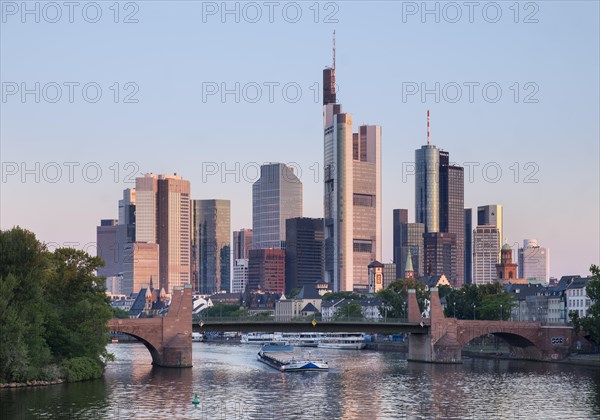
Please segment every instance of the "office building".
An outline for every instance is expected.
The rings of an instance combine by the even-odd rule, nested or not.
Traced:
[[[439,196],[440,190],[439,172],[440,166],[440,151],[433,145],[428,144],[423,146],[415,151],[415,221],[418,223],[423,223],[425,227],[425,232],[439,232],[440,202]]]
[[[124,251],[123,271],[121,289],[123,294],[129,295],[132,293],[137,293],[143,288],[149,288],[152,280],[153,287],[160,283],[159,256],[159,245],[155,243],[134,242],[126,244]]]
[[[154,243],[159,245],[159,283],[158,288],[164,288],[168,294],[176,287],[191,283],[191,264],[190,253],[191,237],[190,182],[177,175],[165,175],[147,174],[143,177],[136,178],[136,225],[135,230],[136,242]]]
[[[477,226],[473,232],[473,284],[477,285],[491,283],[497,280],[496,264],[498,263],[498,257],[500,250],[498,243],[499,229],[495,226],[482,225],[484,226]]]
[[[368,288],[369,279],[366,268],[372,261],[381,259],[381,127],[376,125],[364,125],[359,127],[357,132],[353,133],[352,114],[343,113],[341,105],[336,103],[334,84],[325,82],[324,87],[324,207],[325,262],[324,279],[334,291],[349,291]],[[325,69],[323,75],[324,81],[335,81],[335,66]]]
[[[117,233],[118,221],[113,219],[102,219],[100,225],[96,228],[97,248],[97,256],[101,258],[105,261],[105,265],[97,268],[97,276],[107,278],[118,275],[121,270],[121,261],[119,258],[119,246]]]
[[[233,275],[231,289],[231,293],[240,293],[244,292],[248,283],[248,264],[249,260],[245,258],[240,259],[235,259],[233,266]]]
[[[497,226],[499,233],[499,237],[498,248],[500,251],[504,239],[503,234],[503,206],[495,204],[493,205],[478,206],[477,211],[477,226]],[[500,255],[498,255],[498,263],[500,258]]]
[[[252,229],[245,229],[243,228],[238,231],[233,231],[233,259],[248,259],[248,252],[252,247]]]
[[[261,166],[261,176],[253,185],[252,194],[253,222],[252,249],[266,249],[270,248],[281,249],[285,238],[285,220],[296,217],[302,217],[302,184],[291,168],[282,163],[272,163]]]
[[[443,275],[453,284],[452,279],[457,279],[457,250],[456,235],[452,233],[440,232],[429,232],[424,234],[424,251],[426,264],[425,269],[425,276],[430,276]]]
[[[286,221],[285,273],[286,287],[286,294],[296,288],[301,288],[306,285],[312,286],[317,282],[321,282],[323,275],[323,218],[293,218]]]
[[[223,291],[229,292],[231,279],[230,272],[230,261],[231,251],[230,236],[231,232],[230,219],[230,200],[209,199],[207,200],[192,200],[192,218],[193,230],[191,251],[192,255],[192,275],[194,280],[193,284],[196,291],[202,294],[211,294]]]
[[[415,279],[425,275],[425,267],[424,242],[423,235],[425,231],[425,225],[422,223],[408,223],[408,209],[394,209],[393,231],[394,249],[394,261],[396,265],[396,279],[404,278],[404,271],[409,251],[411,255]]]
[[[464,284],[472,284],[472,259],[473,243],[472,234],[473,230],[472,219],[473,221],[472,213],[472,209],[464,209],[464,245]]]
[[[285,251],[281,249],[275,249],[253,249],[249,251],[248,274],[248,279],[247,290],[254,291],[260,290],[264,292],[277,293],[281,294],[285,292]]]
[[[547,283],[549,282],[550,274],[550,253],[549,249],[539,246],[536,239],[525,239],[523,243],[523,248],[519,249],[519,278],[534,279]]]

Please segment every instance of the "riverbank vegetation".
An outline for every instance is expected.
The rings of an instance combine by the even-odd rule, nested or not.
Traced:
[[[104,282],[94,275],[95,270],[105,263],[98,257],[93,257],[82,251],[69,248],[61,248],[51,251],[29,231],[17,227],[0,233],[0,383],[61,380],[76,381],[101,377],[104,364],[110,357],[106,349],[109,338],[107,322],[113,315],[105,291]]]

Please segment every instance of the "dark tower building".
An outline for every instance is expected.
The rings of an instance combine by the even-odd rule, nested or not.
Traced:
[[[323,275],[323,252],[324,224],[322,218],[293,218],[286,220],[285,279],[287,293],[296,288],[300,288],[306,285],[313,285],[318,281],[322,281]]]
[[[398,271],[398,267],[405,263],[401,259],[401,224],[408,224],[408,209],[393,209],[393,261],[397,267],[397,273]]]
[[[473,229],[472,222],[472,209],[464,209],[464,245],[464,284],[472,284],[472,257],[473,247],[472,233]]]
[[[408,209],[394,209],[393,231],[394,245],[394,261],[396,265],[396,279],[404,278],[404,270],[408,255],[410,252],[414,273],[414,277],[418,278],[426,274],[424,264],[425,260],[423,236],[426,226],[422,223],[408,223]]]
[[[253,249],[249,251],[248,278],[248,282],[246,290],[253,291],[261,290],[265,292],[278,293],[284,293],[285,285],[285,251],[282,249]]]
[[[444,274],[448,279],[452,278],[456,279],[457,256],[456,247],[456,235],[452,233],[434,232],[424,233],[424,239],[425,257],[426,265],[425,269],[426,275],[440,275]]]

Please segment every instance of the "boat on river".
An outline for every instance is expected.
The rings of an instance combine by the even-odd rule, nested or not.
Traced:
[[[319,348],[342,349],[348,349],[359,350],[365,348],[366,346],[364,333],[351,333],[341,332],[339,333],[327,333],[322,335],[319,339],[318,346]]]
[[[325,371],[329,369],[328,363],[324,360],[313,358],[309,352],[308,356],[303,356],[299,355],[294,352],[294,347],[284,342],[274,342],[263,345],[257,355],[258,360],[282,372],[313,371]]]

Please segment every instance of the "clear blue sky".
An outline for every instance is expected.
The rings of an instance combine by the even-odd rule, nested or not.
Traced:
[[[116,218],[118,201],[128,173],[177,173],[192,182],[192,198],[223,198],[232,200],[232,229],[251,226],[251,188],[257,164],[270,161],[296,162],[302,170],[305,216],[322,217],[322,173],[316,172],[323,159],[322,106],[313,96],[324,66],[331,64],[331,33],[336,29],[338,100],[357,123],[383,125],[383,260],[390,261],[392,208],[408,208],[411,221],[414,216],[414,176],[403,177],[403,163],[413,163],[415,149],[425,142],[427,108],[431,110],[431,142],[450,152],[451,162],[475,162],[473,179],[465,182],[465,207],[499,203],[504,205],[505,235],[512,245],[532,237],[551,250],[551,275],[586,274],[591,263],[600,263],[599,153],[599,7],[596,1],[520,3],[518,18],[512,2],[499,2],[502,15],[495,24],[496,8],[482,1],[469,20],[469,8],[459,1],[461,16],[455,24],[456,10],[440,5],[440,22],[432,15],[422,15],[421,2],[321,2],[317,24],[313,2],[299,3],[303,16],[293,24],[296,10],[291,2],[279,2],[269,23],[269,9],[260,1],[262,19],[252,24],[257,11],[240,2],[240,23],[231,15],[202,15],[222,3],[185,1],[121,3],[117,24],[112,2],[99,2],[103,14],[97,23],[85,22],[96,18],[94,8],[75,8],[71,24],[66,6],[59,21],[51,24],[57,11],[40,5],[40,23],[31,15],[21,15],[21,3],[2,2],[0,70],[3,86],[0,119],[2,173],[0,226],[5,229],[18,225],[31,229],[45,242],[89,244],[95,241],[95,228],[101,218]],[[232,87],[240,82],[240,102],[214,95],[202,98],[208,82]],[[102,96],[97,103],[85,102],[80,88],[91,81],[102,88]],[[402,98],[410,85],[432,89],[439,83],[441,97],[413,95]],[[296,103],[284,99],[282,85],[295,82],[303,91]],[[233,170],[239,162],[240,177],[207,174],[215,162]],[[29,90],[40,82],[40,104],[33,95],[8,94],[24,82]],[[32,173],[22,182],[21,163],[34,170],[39,161],[39,184]],[[123,103],[124,97],[137,86],[136,103]],[[254,82],[262,87],[262,97],[253,104]],[[264,82],[276,82],[272,104]],[[62,98],[54,104],[55,83],[62,86]],[[494,86],[502,88],[502,97],[493,104]],[[469,100],[468,82],[476,82],[472,104]],[[65,82],[75,82],[73,104]],[[498,166],[503,171],[497,182],[489,182]],[[114,102],[114,82],[120,83],[118,103]],[[462,90],[462,98],[453,103],[457,84]],[[68,162],[77,162],[70,183]],[[138,23],[121,23],[131,13]],[[492,82],[485,97],[481,86]],[[324,22],[330,13],[337,23]],[[524,103],[527,94],[538,102]],[[487,163],[487,181],[481,173]],[[63,169],[58,176],[54,162]],[[103,169],[97,178],[95,166]]]

